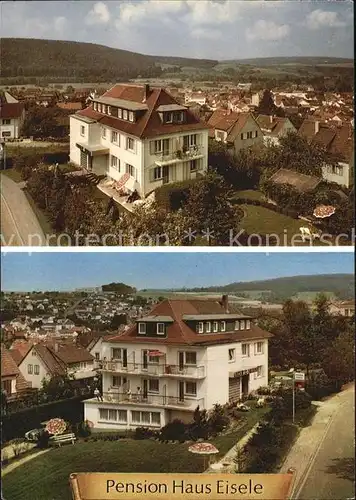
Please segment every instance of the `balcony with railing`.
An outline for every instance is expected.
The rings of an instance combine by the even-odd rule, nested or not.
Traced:
[[[120,405],[147,406],[166,407],[170,409],[180,409],[190,411],[194,411],[198,405],[200,409],[204,409],[204,405],[205,403],[204,398],[192,398],[174,396],[170,396],[162,394],[143,394],[131,393],[128,391],[116,391],[114,390],[109,393],[104,391],[101,398],[96,397],[83,401],[87,403]]]
[[[122,361],[96,361],[96,369],[111,372],[126,374],[134,374],[158,377],[177,378],[183,378],[200,379],[205,378],[206,374],[205,365],[198,366],[192,365],[175,365],[151,363],[143,364],[132,362],[125,363]]]
[[[187,148],[183,147],[174,151],[164,151],[161,153],[156,153],[155,156],[156,157],[155,162],[156,165],[161,166],[169,165],[184,161],[187,161],[202,158],[204,157],[203,148],[201,145],[193,145]]]

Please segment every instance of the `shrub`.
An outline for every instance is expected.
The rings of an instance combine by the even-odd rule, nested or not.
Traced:
[[[192,186],[198,181],[194,179],[175,183],[169,184],[162,186],[155,191],[155,197],[157,202],[159,206],[169,211],[176,211],[183,207],[189,195],[190,190]]]
[[[213,409],[210,413],[208,419],[208,423],[210,434],[214,436],[223,431],[229,424],[229,418],[224,407],[219,404],[215,404]]]
[[[199,405],[195,411],[193,417],[193,422],[189,425],[188,432],[189,438],[193,440],[201,439],[207,439],[209,436],[209,424],[207,416],[207,410],[200,410]]]
[[[76,426],[76,433],[78,437],[89,437],[91,434],[91,429],[87,421],[85,421],[78,423]]]
[[[43,430],[39,435],[37,441],[37,447],[41,449],[48,448],[49,444],[50,435],[49,434],[47,431]]]
[[[154,438],[158,438],[159,436],[159,432],[145,427],[137,427],[134,432],[134,439],[139,440]]]
[[[184,442],[187,438],[187,425],[180,420],[176,419],[162,428],[159,437],[160,441],[175,441]]]

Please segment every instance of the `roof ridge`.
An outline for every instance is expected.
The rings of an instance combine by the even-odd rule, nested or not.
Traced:
[[[151,109],[150,108],[147,117],[145,117],[145,119],[142,125],[142,128],[140,133],[139,136],[142,137],[150,119],[154,111],[157,104],[157,102],[160,96],[162,91],[163,91],[162,87],[159,87],[159,92],[158,90],[157,95],[156,99],[155,99]]]
[[[183,339],[184,339],[189,342],[189,340],[186,336],[181,325],[181,318],[177,318],[173,307],[172,308],[171,299],[168,298],[167,301],[172,311],[173,315],[174,318],[177,323]]]

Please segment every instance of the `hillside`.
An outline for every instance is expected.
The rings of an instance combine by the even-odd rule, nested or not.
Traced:
[[[225,60],[220,62],[225,64],[234,63],[244,65],[249,65],[263,67],[263,66],[300,65],[310,66],[327,65],[333,66],[342,65],[348,65],[353,67],[354,63],[353,59],[344,58],[328,57],[311,57],[306,56],[302,57],[279,57],[257,58],[243,59]]]
[[[91,43],[51,40],[16,38],[2,38],[1,43],[2,67],[1,75],[3,82],[10,78],[20,79],[29,83],[37,83],[29,80],[41,79],[50,81],[103,82],[116,82],[133,78],[153,78],[168,74],[171,70],[176,75],[180,72],[197,75],[206,73],[213,77],[218,75],[223,70],[230,67],[235,68],[241,78],[241,71],[251,70],[258,73],[279,71],[283,73],[302,75],[300,72],[305,72],[328,75],[336,67],[349,74],[353,67],[353,59],[325,57],[280,57],[241,59],[219,61],[211,59],[198,59],[170,56],[155,56],[142,54]]]
[[[213,68],[218,61],[187,59],[183,58],[150,56],[124,50],[111,48],[101,45],[69,41],[13,38],[3,38],[1,42],[2,64],[2,77],[41,77],[74,78],[81,79],[86,78],[90,81],[117,81],[121,79],[135,78],[139,76],[146,77],[152,77],[159,76],[162,71],[160,64]]]
[[[354,297],[354,276],[351,274],[327,274],[323,275],[317,275],[295,276],[258,281],[244,282],[236,282],[223,286],[216,286],[201,288],[185,289],[179,291],[190,292],[207,292],[234,293],[241,296],[245,295],[251,298],[255,298],[263,296],[267,299],[278,300],[284,300],[298,295],[301,298],[305,298],[308,294],[312,295],[316,292],[323,292],[329,295],[334,295],[339,299],[349,299]],[[164,291],[160,290],[160,294],[164,295]]]

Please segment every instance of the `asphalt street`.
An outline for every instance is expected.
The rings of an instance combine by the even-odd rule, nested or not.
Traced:
[[[306,471],[303,481],[299,486],[299,490],[294,497],[297,500],[343,500],[355,497],[354,467],[355,461],[355,402],[354,387],[353,389],[340,394],[340,403],[327,425],[322,439],[317,449],[317,453]]]
[[[45,245],[45,236],[37,218],[30,205],[22,189],[18,184],[8,177],[2,174],[1,177],[1,246],[41,246]]]

